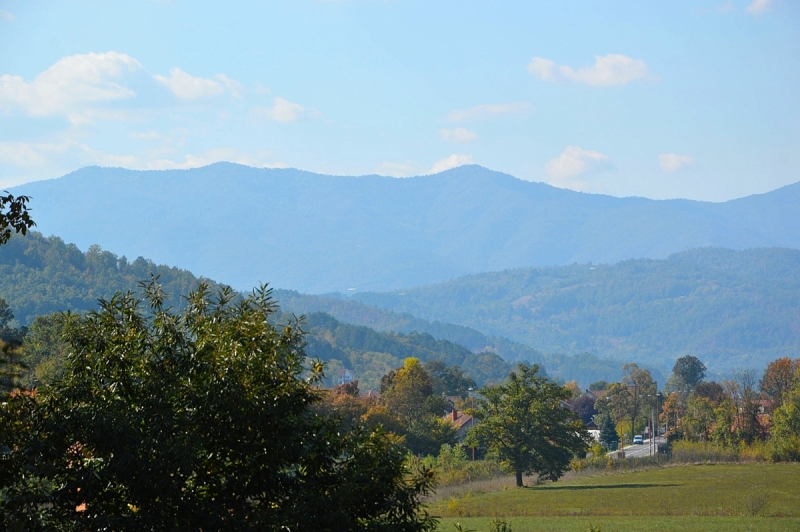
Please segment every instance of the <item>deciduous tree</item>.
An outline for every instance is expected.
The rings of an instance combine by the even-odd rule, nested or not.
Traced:
[[[405,470],[403,449],[378,430],[358,429],[348,432],[308,408],[318,401],[322,364],[313,362],[309,373],[303,349],[303,336],[296,322],[277,327],[269,322],[276,309],[265,287],[238,304],[228,289],[212,300],[205,285],[189,297],[187,311],[176,315],[163,306],[164,297],[155,281],[148,286],[144,302],[129,294],[118,294],[85,317],[69,316],[67,328],[70,351],[63,379],[43,389],[37,398],[19,397],[4,403],[0,416],[3,456],[0,462],[0,513],[5,521],[0,528],[32,530],[318,530],[405,531],[433,529],[432,520],[419,511],[420,499],[431,486],[431,476]]]
[[[570,460],[575,453],[585,451],[592,439],[580,419],[576,419],[573,413],[560,402],[569,398],[569,391],[546,378],[539,375],[539,367],[520,364],[517,371],[511,373],[506,381],[500,385],[483,387],[479,392],[483,396],[478,399],[475,414],[480,421],[468,434],[466,444],[470,446],[483,446],[498,457],[505,466],[515,473],[517,486],[523,486],[523,475],[535,473],[541,478],[556,481],[568,469]]]

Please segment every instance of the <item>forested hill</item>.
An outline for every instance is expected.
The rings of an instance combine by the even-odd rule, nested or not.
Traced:
[[[330,294],[326,296],[302,294],[295,291],[275,290],[274,295],[281,308],[297,315],[323,313],[330,315],[340,322],[365,326],[380,332],[389,332],[409,335],[419,333],[465,346],[474,352],[488,351],[497,354],[505,361],[535,363],[542,365],[550,376],[564,380],[575,380],[584,385],[599,380],[614,381],[620,378],[622,366],[626,361],[604,358],[588,353],[557,352],[544,353],[527,345],[497,336],[488,336],[473,328],[434,320],[430,321],[415,317],[407,313],[398,313],[368,305],[337,294]],[[660,363],[658,367],[650,365],[652,373],[664,383]]]
[[[438,340],[426,333],[396,334],[378,332],[368,327],[342,323],[326,313],[312,313],[307,315],[305,328],[308,332],[306,353],[326,362],[326,373],[329,379],[335,379],[337,370],[345,368],[354,370],[362,390],[379,387],[380,377],[391,370],[403,366],[403,358],[414,357],[424,362],[438,360],[449,366],[457,365],[476,381],[479,386],[488,383],[500,383],[507,375],[513,366],[492,352],[475,353],[460,345],[444,340]]]
[[[66,310],[81,311],[96,309],[98,299],[109,299],[117,291],[139,291],[139,282],[148,280],[152,274],[160,276],[159,280],[168,296],[167,305],[182,309],[185,304],[184,297],[199,286],[200,279],[187,270],[156,264],[152,261],[139,257],[132,261],[101,249],[97,246],[91,246],[85,254],[73,244],[67,244],[58,237],[43,237],[39,232],[29,232],[27,236],[16,235],[6,244],[0,247],[0,298],[5,299],[21,325],[29,325],[36,316]],[[215,283],[208,281],[215,288]]]
[[[567,380],[575,379],[585,384],[597,379],[612,380],[619,378],[622,362],[585,355],[573,356],[544,354],[527,346],[501,338],[488,337],[474,329],[437,321],[433,322],[372,307],[344,298],[328,298],[275,289],[274,297],[283,310],[309,316],[309,354],[330,362],[329,374],[342,367],[357,370],[365,384],[374,383],[388,369],[398,367],[405,356],[414,356],[424,361],[435,359],[462,366],[478,383],[500,380],[515,360],[542,363],[551,375]],[[6,300],[21,325],[29,325],[37,315],[68,310],[84,311],[97,308],[97,299],[109,299],[116,291],[139,290],[139,282],[147,279],[153,274],[158,275],[168,297],[167,304],[180,309],[185,305],[184,297],[199,285],[200,279],[189,271],[157,264],[140,257],[132,261],[93,245],[85,254],[73,244],[67,244],[57,237],[43,237],[40,233],[31,232],[26,236],[17,235],[0,248],[0,297]]]
[[[546,352],[591,352],[620,359],[649,363],[667,369],[672,360],[687,354],[698,356],[710,366],[725,369],[762,366],[780,356],[796,357],[800,349],[800,250],[773,248],[736,251],[717,248],[702,248],[672,255],[666,260],[630,260],[611,265],[587,264],[545,268],[527,268],[467,276],[444,283],[389,293],[363,293],[352,297],[364,303],[426,319],[436,319],[474,328],[488,335],[504,336]]]
[[[29,183],[13,188],[12,193],[32,195],[33,214],[41,232],[58,235],[86,250],[93,243],[129,256],[143,255],[161,263],[180,265],[246,291],[263,282],[308,293],[389,290],[445,281],[466,274],[522,267],[594,262],[610,263],[631,258],[664,258],[672,253],[700,246],[720,246],[736,249],[769,246],[800,248],[800,182],[765,194],[719,203],[678,200],[658,201],[580,193],[522,180],[477,166],[464,166],[433,175],[401,179],[378,176],[347,177],[322,175],[291,169],[259,169],[220,162],[207,167],[188,170],[144,171],[89,167],[57,179]]]

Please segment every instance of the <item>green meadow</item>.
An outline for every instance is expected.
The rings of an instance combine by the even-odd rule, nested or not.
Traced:
[[[469,487],[446,498],[440,498],[429,505],[430,514],[441,517],[439,529],[455,531],[457,522],[466,530],[489,531],[494,518],[503,517],[515,532],[538,531],[587,531],[591,525],[604,531],[625,530],[769,531],[800,530],[800,464],[777,464],[750,463],[744,464],[688,465],[642,471],[583,477],[519,489],[504,486],[494,491],[480,492],[480,484],[476,483],[474,492]]]

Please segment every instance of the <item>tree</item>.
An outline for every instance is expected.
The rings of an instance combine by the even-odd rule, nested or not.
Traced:
[[[712,406],[716,407],[725,399],[725,393],[723,387],[714,381],[702,382],[696,385],[694,389],[694,394],[709,401]]]
[[[10,239],[12,235],[12,229],[17,233],[27,234],[27,230],[36,225],[30,216],[27,204],[31,199],[27,196],[14,197],[5,190],[5,196],[0,195],[0,245],[7,243]]]
[[[568,382],[564,384],[564,388],[570,392],[570,396],[569,399],[572,400],[579,398],[583,393],[580,387],[577,382],[578,381],[573,380]]]
[[[706,367],[696,356],[688,355],[677,359],[673,368],[672,372],[686,387],[683,391],[688,391],[692,389],[705,378]]]
[[[432,380],[418,358],[409,357],[404,360],[404,366],[392,371],[386,379],[381,379],[382,386],[386,386],[382,399],[388,414],[397,418],[404,428],[405,444],[411,452],[418,455],[436,454],[442,444],[454,444],[457,440],[455,427],[449,422],[442,420],[445,409],[445,401],[441,396],[433,394]]]
[[[600,391],[608,389],[609,385],[609,383],[603,380],[598,381],[594,382],[593,383],[589,385],[589,390],[592,391]]]
[[[580,417],[583,422],[587,425],[591,422],[593,418],[598,412],[595,408],[596,401],[593,396],[585,395],[572,402],[572,410]]]
[[[615,447],[619,441],[619,437],[616,430],[616,426],[613,420],[609,414],[605,413],[597,416],[597,422],[600,429],[600,434],[599,436],[600,442],[610,449]]]
[[[463,398],[468,396],[469,390],[477,387],[475,380],[468,376],[458,365],[450,366],[439,360],[430,360],[425,363],[424,368],[430,376],[434,395],[438,395],[459,396]]]
[[[797,379],[798,372],[800,369],[800,358],[793,360],[787,357],[784,357],[769,363],[760,382],[760,389],[762,393],[770,402],[770,411],[779,407],[785,397],[792,388]]]
[[[539,374],[539,365],[528,366],[520,363],[517,372],[512,372],[503,384],[483,387],[478,392],[483,396],[478,399],[474,414],[480,422],[468,434],[465,443],[469,446],[483,446],[500,459],[504,466],[515,473],[517,487],[523,486],[523,474],[537,473],[540,478],[556,481],[568,469],[570,460],[575,453],[584,452],[592,440],[580,419],[576,419],[570,410],[562,406],[561,402],[569,398],[569,391]]]
[[[627,386],[620,383],[614,383],[610,385],[605,396],[600,400],[596,401],[595,407],[598,411],[609,413],[613,420],[618,423],[629,415],[631,409],[632,395]]]
[[[628,387],[630,394],[629,409],[628,413],[632,427],[631,430],[636,432],[637,428],[636,423],[643,410],[647,414],[647,407],[653,404],[657,388],[656,384],[652,378],[649,370],[639,368],[637,364],[630,363],[623,366],[623,384]]]
[[[205,284],[189,296],[187,309],[178,315],[163,307],[164,296],[154,279],[141,301],[131,294],[118,294],[84,317],[67,315],[67,336],[70,348],[65,376],[33,398],[18,394],[0,408],[0,432],[4,454],[0,464],[0,515],[4,520],[0,528],[78,530],[332,530],[395,531],[432,530],[434,523],[420,508],[420,499],[431,487],[432,477],[424,471],[413,473],[404,466],[405,451],[379,429],[342,432],[338,424],[314,413],[308,406],[318,403],[322,363],[305,361],[302,332],[295,321],[278,327],[269,322],[276,308],[265,286],[236,304],[231,289],[222,290],[213,301]]]
[[[784,402],[776,410],[774,414],[774,422],[771,433],[773,440],[773,454],[775,459],[789,461],[800,461],[800,370],[798,370],[795,381],[791,389],[787,391]]]

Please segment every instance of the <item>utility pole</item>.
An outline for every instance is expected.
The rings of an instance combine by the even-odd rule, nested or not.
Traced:
[[[474,424],[475,404],[474,390],[471,386],[469,390],[472,400],[472,407],[471,424],[471,428],[474,428]],[[472,460],[474,463],[475,459],[475,448],[473,445],[472,450]]]

